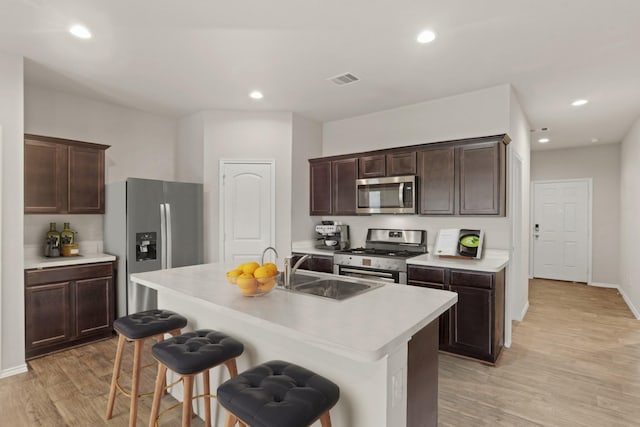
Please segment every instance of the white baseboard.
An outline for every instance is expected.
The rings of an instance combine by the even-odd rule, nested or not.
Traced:
[[[15,367],[14,367],[0,371],[0,379],[8,377],[19,374],[28,372],[28,368],[26,364],[22,364]]]
[[[604,283],[595,283],[591,282],[589,286],[617,289],[620,294],[630,310],[636,319],[640,320],[640,310],[638,310],[630,299],[620,285]]]
[[[529,302],[527,299],[526,303],[518,316],[512,319],[520,322],[523,321],[529,308]]]

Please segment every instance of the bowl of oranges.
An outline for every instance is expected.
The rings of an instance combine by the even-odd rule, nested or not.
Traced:
[[[279,272],[275,264],[268,262],[261,265],[256,262],[248,262],[237,266],[236,268],[227,272],[226,277],[229,283],[236,285],[244,296],[262,296],[268,293],[275,287],[277,278]]]

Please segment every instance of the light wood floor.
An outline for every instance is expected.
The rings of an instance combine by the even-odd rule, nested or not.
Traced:
[[[441,353],[440,360],[440,379],[439,422],[441,426],[469,427],[482,426],[582,426],[597,427],[640,426],[640,321],[635,320],[616,290],[588,287],[584,285],[533,279],[530,284],[530,307],[524,323],[514,323],[512,348],[504,350],[496,368]],[[113,420],[106,422],[104,416],[116,343],[116,338],[30,361],[29,372],[0,380],[0,426],[126,426],[128,419],[128,400],[121,395],[117,396]],[[141,399],[137,425],[147,426],[151,398]],[[179,425],[180,410],[175,410],[163,419],[162,427]],[[142,388],[151,391],[153,384],[152,371],[143,374]],[[128,347],[124,367],[129,370],[132,352]],[[173,399],[167,395],[162,405],[169,405]],[[199,419],[194,419],[194,426],[204,425]]]
[[[441,426],[586,426],[593,427],[640,426],[640,322],[634,318],[617,290],[591,287],[581,284],[536,279],[530,282],[530,307],[523,323],[514,322],[512,348],[504,350],[496,368],[445,355],[440,358],[440,387],[439,418]]]

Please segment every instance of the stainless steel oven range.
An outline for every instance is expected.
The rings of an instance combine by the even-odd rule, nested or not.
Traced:
[[[407,259],[427,252],[426,237],[426,230],[372,229],[368,229],[365,247],[339,251],[334,252],[334,274],[370,279],[402,284],[407,284]]]

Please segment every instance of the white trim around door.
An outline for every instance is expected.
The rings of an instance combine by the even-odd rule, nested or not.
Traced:
[[[535,252],[534,248],[536,231],[535,226],[536,217],[535,216],[536,203],[535,196],[535,189],[537,184],[558,184],[585,183],[587,187],[587,205],[586,209],[587,219],[587,234],[586,238],[587,244],[587,260],[586,283],[589,284],[592,282],[592,238],[593,234],[592,227],[592,209],[593,189],[592,178],[577,178],[575,179],[549,180],[540,180],[531,182],[531,186],[530,235],[530,277],[535,277]]]

